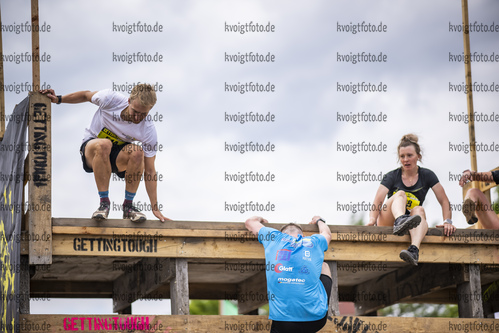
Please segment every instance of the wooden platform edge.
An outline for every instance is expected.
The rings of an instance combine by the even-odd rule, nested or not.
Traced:
[[[52,252],[53,256],[107,256],[130,257],[181,258],[244,259],[264,259],[264,248],[255,240],[243,240],[207,237],[151,237],[123,236],[115,237],[107,235],[103,236],[54,234],[52,242],[53,246]],[[419,262],[444,263],[493,264],[499,264],[499,245],[481,245],[427,243],[421,247]],[[333,240],[325,254],[325,260],[348,261],[400,262],[399,252],[409,246],[410,242],[372,242],[338,241]],[[26,241],[21,241],[21,254],[26,254]]]
[[[231,316],[215,315],[93,315],[20,315],[20,333],[77,331],[84,332],[141,332],[160,333],[194,332],[198,333],[237,332],[256,332],[269,331],[271,323],[267,316],[247,315]],[[336,316],[329,317],[325,326],[320,332],[325,333],[339,332],[362,333],[432,333],[455,332],[499,332],[499,320],[489,319],[441,318],[373,317]]]
[[[229,239],[236,241],[257,240],[257,238],[246,229],[243,222],[216,222],[184,221],[170,221],[163,223],[157,220],[149,221],[139,224],[120,219],[109,219],[105,221],[97,221],[90,219],[68,218],[52,218],[52,233],[58,234],[103,235],[127,235],[139,237],[163,236],[170,237],[212,237]],[[393,228],[389,227],[357,226],[345,225],[328,225],[331,231],[333,241],[374,242],[408,242],[410,239],[408,235],[402,236],[393,235]],[[495,244],[499,245],[499,232],[494,230],[478,229],[458,229],[455,234],[449,237],[443,236],[443,228],[429,228],[423,243],[468,244],[484,244],[488,245]],[[302,225],[305,235],[310,235],[318,232],[316,225]],[[268,226],[279,230],[285,224],[279,223],[269,223]]]

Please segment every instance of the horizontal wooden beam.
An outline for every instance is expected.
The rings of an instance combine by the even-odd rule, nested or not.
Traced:
[[[37,331],[52,332],[65,332],[69,331],[90,332],[102,331],[109,332],[126,332],[128,328],[132,331],[146,331],[151,333],[178,332],[212,333],[231,332],[255,332],[270,331],[271,321],[265,316],[254,315],[250,316],[201,315],[176,315],[144,316],[116,315],[112,316],[94,315],[20,315],[20,332],[25,333]],[[361,333],[365,332],[376,333],[433,333],[456,332],[499,332],[499,321],[494,319],[431,318],[383,317],[369,317],[337,316],[330,317],[321,333],[345,332],[352,333]]]
[[[52,233],[58,234],[95,235],[150,237],[168,236],[173,237],[203,237],[223,238],[229,240],[243,242],[258,239],[250,233],[242,222],[209,222],[187,221],[171,221],[164,223],[154,220],[138,225],[129,220],[113,219],[106,220],[106,224],[92,219],[66,218],[52,218]],[[332,233],[332,241],[370,242],[396,242],[405,243],[410,241],[409,235],[399,236],[393,235],[393,228],[389,227],[355,226],[345,225],[328,225]],[[427,237],[424,238],[423,243],[466,244],[499,244],[499,233],[491,230],[458,229],[452,237],[444,237],[442,228],[430,228],[427,233]],[[305,224],[302,227],[306,236],[317,232],[317,226]],[[284,224],[270,222],[269,227],[280,229]]]
[[[115,237],[111,236],[53,234],[53,256],[107,256],[132,257],[203,258],[232,259],[264,259],[264,249],[256,240],[239,241],[225,238],[199,237],[168,237],[160,236],[156,237],[122,236]],[[499,245],[494,243],[486,244],[454,244],[428,243],[421,246],[419,263],[452,263],[495,264],[499,263]],[[325,255],[325,260],[344,261],[401,262],[399,255],[400,251],[407,248],[408,243],[398,242],[381,242],[351,241],[332,241]],[[27,254],[22,250],[27,248],[21,244],[22,254]]]
[[[58,298],[113,298],[113,282],[103,282],[63,281],[57,281],[51,280],[47,281],[31,280],[30,297],[35,299]],[[237,285],[234,283],[189,283],[189,299],[216,300],[238,300]],[[151,300],[158,299],[170,299],[170,284],[166,283],[152,293],[148,294],[146,298]]]

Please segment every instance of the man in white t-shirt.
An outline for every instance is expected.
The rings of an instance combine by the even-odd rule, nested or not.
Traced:
[[[130,219],[134,222],[141,222],[146,220],[146,216],[133,205],[133,199],[143,176],[146,189],[150,200],[153,214],[163,222],[167,220],[160,211],[157,199],[157,177],[155,167],[155,159],[158,146],[156,130],[152,121],[146,117],[156,102],[156,95],[152,86],[148,84],[138,84],[132,90],[128,98],[121,94],[108,89],[99,91],[81,91],[64,95],[56,95],[53,89],[39,91],[51,99],[52,103],[74,103],[91,102],[99,107],[94,116],[89,128],[85,128],[85,135],[80,150],[84,171],[93,172],[100,197],[100,206],[91,217],[95,219],[107,219],[110,210],[109,189],[110,176],[112,172],[126,181],[125,194],[125,200],[123,204],[123,219]],[[141,146],[132,142],[142,142]]]

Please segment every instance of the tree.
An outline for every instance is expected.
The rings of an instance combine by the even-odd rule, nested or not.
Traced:
[[[189,308],[190,314],[195,315],[218,315],[219,313],[219,301],[217,300],[191,300],[189,303]]]

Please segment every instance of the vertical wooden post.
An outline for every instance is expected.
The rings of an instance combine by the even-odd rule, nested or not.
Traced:
[[[0,140],[1,142],[3,138],[5,133],[5,102],[4,93],[5,95],[4,86],[4,80],[3,57],[3,53],[2,32],[0,28],[0,89]],[[1,25],[1,10],[0,12],[0,27]]]
[[[475,136],[474,117],[473,100],[471,67],[471,61],[465,61],[465,75],[466,85],[468,88],[468,93],[466,94],[467,100],[467,105],[469,120],[468,126],[469,132],[470,147],[471,169],[473,171],[477,171],[476,147]],[[469,30],[468,2],[467,0],[462,0],[462,19],[464,27],[463,31],[464,47],[464,52],[465,58],[470,59],[471,57]],[[474,188],[478,187],[475,184]]]
[[[340,315],[339,308],[339,299],[338,284],[337,261],[329,261],[331,262],[327,262],[329,266],[331,272],[332,284],[330,300],[329,309],[329,316],[338,316]]]
[[[33,87],[33,91],[38,91],[40,88],[40,67],[39,56],[40,52],[39,47],[39,21],[38,0],[31,0],[31,4],[32,28],[32,69]]]
[[[129,305],[129,306],[122,310],[118,311],[118,314],[132,314],[132,305]]]
[[[471,170],[476,172],[478,168],[477,165],[476,145],[475,134],[474,117],[473,98],[473,86],[471,70],[471,51],[469,33],[469,23],[468,4],[468,0],[462,0],[462,12],[463,34],[464,52],[465,58],[469,59],[469,61],[465,62],[465,83],[468,88],[468,93],[466,94],[467,102],[468,117],[469,121],[468,124],[470,148],[470,154]],[[479,183],[475,181],[471,183],[471,188],[479,188]],[[475,228],[484,229],[480,221],[478,221]],[[463,197],[466,195],[463,192]]]
[[[484,318],[483,310],[481,286],[480,271],[480,265],[476,264],[469,264],[465,270],[465,281],[457,285],[458,306],[459,318]]]
[[[182,258],[174,259],[174,266],[175,276],[170,282],[171,311],[172,315],[189,315],[189,297],[188,274],[188,268],[187,259]]]
[[[30,178],[29,185],[29,228],[29,256],[30,264],[52,264],[51,193],[51,103],[49,99],[37,92],[40,88],[39,38],[39,23],[38,0],[31,0],[32,48],[33,90],[30,94],[29,125],[29,174]]]
[[[19,292],[19,298],[20,302],[19,307],[19,314],[30,314],[30,277],[31,279],[30,271],[29,258],[25,255],[21,255],[20,262],[20,266],[19,273],[20,271]]]
[[[52,264],[52,240],[51,209],[51,110],[51,104],[50,99],[38,92],[30,92],[29,97],[29,167],[29,181],[28,185],[29,197],[29,216],[28,221],[29,250],[30,264]]]

